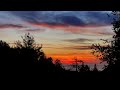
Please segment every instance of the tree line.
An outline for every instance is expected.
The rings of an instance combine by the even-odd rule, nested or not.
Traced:
[[[53,60],[52,57],[47,58],[43,51],[42,50],[42,45],[40,46],[37,45],[35,41],[33,36],[29,35],[31,34],[29,33],[22,36],[22,42],[20,41],[16,41],[14,44],[14,46],[10,46],[9,44],[4,41],[1,40],[0,43],[0,58],[1,58],[0,62],[1,66],[6,67],[8,68],[6,69],[11,69],[13,70],[17,68],[19,70],[23,70],[27,69],[28,70],[32,70],[37,71],[35,70],[42,72],[65,72],[70,70],[66,70],[58,58],[53,64]],[[71,66],[77,70],[74,71],[79,72],[83,72],[90,71],[90,69],[88,65],[84,65],[84,61],[81,66],[80,64],[79,66],[78,62],[79,63],[77,59],[75,59],[75,61],[76,63]]]

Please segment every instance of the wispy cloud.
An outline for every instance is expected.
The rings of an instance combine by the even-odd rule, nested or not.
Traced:
[[[91,46],[71,46],[67,47],[64,47],[64,49],[69,49],[69,50],[73,49],[78,50],[90,50],[91,48]]]
[[[107,25],[101,26],[92,25],[80,26],[71,26],[62,24],[58,25],[59,24],[52,25],[44,23],[35,24],[33,23],[29,23],[29,24],[40,28],[44,28],[43,27],[47,29],[47,28],[53,30],[61,30],[65,32],[68,32],[76,34],[93,34],[94,36],[94,34],[98,35],[96,34],[101,35],[113,35],[113,32],[111,32],[111,26],[105,26]]]
[[[46,29],[42,29],[38,28],[39,29],[25,29],[25,31],[30,32],[44,32],[45,30]]]
[[[84,26],[80,27],[82,26],[76,27],[65,27],[63,30],[66,32],[70,32],[76,34],[84,34],[89,35],[87,34],[96,35],[113,35],[113,32],[110,31],[112,31],[111,26],[101,26],[91,25],[93,26],[89,25],[91,26],[87,25],[89,26]]]
[[[5,12],[1,12],[0,15],[0,23],[8,24],[8,26],[1,26],[1,28],[4,27],[10,27],[9,23],[10,24],[14,24],[18,23],[18,22],[23,24],[24,23],[30,24],[30,26],[37,27],[45,27],[50,28],[54,30],[64,30],[66,32],[70,32],[76,34],[91,34],[106,35],[110,35],[111,33],[103,31],[100,30],[102,30],[101,26],[102,27],[110,26],[111,24],[111,18],[110,18],[106,15],[110,13],[111,12],[103,11],[9,11]],[[31,30],[30,29],[26,30],[31,32],[33,31]],[[35,31],[39,31],[39,29],[37,30],[32,30]],[[19,28],[21,27],[19,26],[18,26]],[[15,27],[14,25],[13,27]],[[12,28],[12,25],[11,26]],[[17,26],[16,27],[17,29]],[[94,30],[95,29],[97,30]]]
[[[109,25],[111,24],[111,20],[112,19],[108,18],[107,14],[110,12],[104,12],[104,13],[101,11],[102,12],[98,11],[100,12],[94,11],[72,11],[66,12],[68,11],[64,12],[66,11],[12,11],[9,13],[11,13],[17,17],[18,17],[23,20],[30,23],[45,23],[53,25],[56,24],[63,24],[77,26],[81,26],[90,24],[93,25]]]
[[[85,42],[91,42],[95,40],[89,39],[82,38],[78,38],[76,39],[72,39],[62,40],[68,42],[75,43],[82,42],[80,43]]]
[[[0,24],[0,29],[9,28],[25,28],[25,26],[16,24]]]

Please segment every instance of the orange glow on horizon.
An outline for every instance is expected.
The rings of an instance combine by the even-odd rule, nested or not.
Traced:
[[[51,55],[48,55],[48,57],[52,57],[54,62],[57,58],[58,59],[62,62],[60,63],[67,64],[72,64],[73,63],[75,58],[78,58],[76,59],[81,60],[85,62],[86,63],[98,63],[101,61],[97,60],[97,58],[91,54],[85,54],[73,55],[69,54],[71,55],[67,54],[69,55],[59,54],[61,55],[57,54],[53,55],[55,54]]]

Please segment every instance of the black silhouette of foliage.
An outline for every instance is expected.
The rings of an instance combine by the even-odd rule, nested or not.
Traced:
[[[5,42],[1,40],[0,43],[0,58],[1,58],[0,62],[1,66],[4,66],[4,68],[6,64],[7,66],[7,60],[8,60],[10,55],[9,54],[10,48],[9,44],[8,44]],[[3,59],[4,59],[4,60],[3,61]]]
[[[22,40],[22,42],[18,41],[15,43],[16,47],[14,48],[17,52],[18,55],[16,56],[19,56],[19,59],[16,60],[19,60],[19,64],[31,66],[32,65],[36,65],[38,63],[39,57],[40,59],[43,55],[43,52],[41,50],[42,47],[41,46],[39,47],[37,46],[33,37],[31,36],[30,36],[29,32],[27,35],[26,33],[24,37],[22,37],[23,42]]]
[[[90,67],[89,66],[84,64],[84,62],[81,63],[83,64],[79,66],[79,72],[89,72],[90,71]]]
[[[57,59],[56,61],[55,59],[55,64],[56,72],[60,72],[58,71],[63,72],[65,71],[64,67],[63,67],[61,62],[59,62],[61,61]]]
[[[94,49],[93,53],[95,56],[96,54],[98,58],[103,61],[107,62],[108,65],[106,66],[105,67],[104,71],[111,72],[119,71],[118,69],[120,66],[120,11],[113,11],[111,15],[115,18],[113,18],[113,23],[112,21],[114,35],[113,36],[113,40],[110,41],[106,40],[105,39],[105,43],[108,44],[103,46],[99,44],[96,44],[92,45],[92,49]]]
[[[42,50],[41,51],[42,45],[40,46],[36,44],[34,39],[33,36],[32,36],[28,33],[29,34],[25,34],[25,36],[22,36],[22,41],[17,41],[16,40],[15,45],[14,47],[10,47],[6,42],[2,41],[0,41],[0,53],[1,63],[0,63],[2,67],[10,67],[6,69],[15,71],[17,68],[17,71],[28,71],[45,72],[63,72],[65,70],[62,65],[60,61],[58,60],[55,61],[55,65],[53,62],[53,60],[50,56],[48,59]]]
[[[73,63],[72,66],[74,69],[75,67],[75,71],[78,72],[79,72],[79,66],[80,68],[79,63],[83,61],[76,59],[78,58],[75,58]]]
[[[96,65],[95,63],[93,70],[92,71],[94,72],[98,72],[98,70]]]
[[[89,72],[90,70],[90,68],[87,64],[86,66],[82,60],[74,59],[75,60],[72,66],[74,69],[75,67],[76,72]],[[82,63],[82,64],[81,65],[81,63]]]
[[[8,44],[5,42],[1,40],[0,41],[0,49],[3,49],[10,48],[9,44]]]

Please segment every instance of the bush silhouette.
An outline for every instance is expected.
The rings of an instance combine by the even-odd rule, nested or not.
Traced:
[[[1,57],[0,63],[2,67],[6,67],[8,63],[6,62],[9,62],[10,54],[9,56],[10,52],[10,48],[9,44],[8,44],[5,42],[1,40],[0,43],[0,59]]]
[[[93,70],[92,71],[94,72],[98,72],[98,70],[96,65],[95,63]]]
[[[112,24],[113,26],[113,30],[114,34],[113,39],[112,41],[104,40],[107,45],[101,46],[103,45],[98,44],[94,44],[92,47],[92,49],[94,49],[93,53],[95,56],[96,54],[98,58],[103,61],[107,62],[108,65],[106,65],[104,71],[107,72],[119,72],[120,64],[120,11],[113,11],[112,14],[113,18],[114,16]]]

